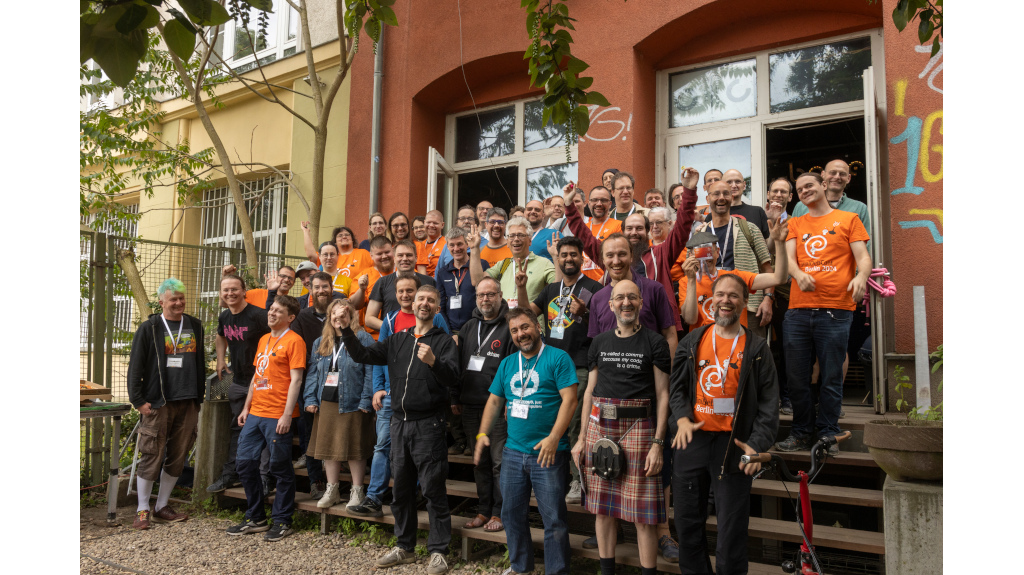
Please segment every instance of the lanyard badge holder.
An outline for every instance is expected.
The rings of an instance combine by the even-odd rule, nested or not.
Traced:
[[[172,334],[168,323],[165,317],[162,314],[161,317],[168,335],[171,339],[172,347],[172,354],[167,356],[167,368],[183,368],[183,357],[178,354],[178,349],[181,339],[182,330],[184,323],[184,315],[179,321],[179,328],[176,336]]]
[[[332,354],[331,368],[326,377],[324,385],[326,387],[337,387],[340,379],[338,370],[337,369],[337,361],[340,354],[344,348],[344,344],[341,344]]]
[[[514,418],[523,419],[528,419],[529,407],[528,403],[524,400],[526,388],[530,381],[531,376],[535,370],[539,363],[540,358],[544,350],[545,345],[541,343],[541,348],[536,357],[533,365],[526,372],[523,376],[522,359],[521,351],[518,356],[519,364],[520,384],[519,399],[513,399],[509,416]]]
[[[491,336],[498,326],[494,325],[485,337],[481,338],[481,330],[480,323],[477,324],[478,346],[475,353],[470,358],[467,368],[468,371],[482,371],[484,365],[485,357],[481,353],[484,342],[489,341]]]

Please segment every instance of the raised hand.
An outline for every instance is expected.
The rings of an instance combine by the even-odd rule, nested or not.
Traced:
[[[547,240],[547,250],[553,261],[557,258],[558,249],[557,244],[558,239],[559,241],[559,235],[557,231],[552,235],[551,239]]]
[[[775,241],[785,243],[788,233],[788,220],[780,222],[777,216],[772,219],[771,214],[769,211],[770,218],[768,222],[770,233],[770,238]]]
[[[361,274],[358,279],[358,284],[359,288],[365,292],[368,287],[369,281],[368,274]]]
[[[693,280],[696,278],[696,274],[699,269],[700,262],[695,258],[692,251],[689,253],[681,266],[688,280]]]
[[[275,291],[279,288],[280,284],[280,279],[276,270],[271,270],[265,274],[265,280],[268,291]]]
[[[515,276],[515,284],[518,288],[526,286],[528,278],[526,270],[526,263],[524,259],[520,266],[520,262],[515,262],[516,275]]]
[[[577,192],[574,182],[570,181],[562,190],[566,206],[568,206],[573,200]]]
[[[682,171],[681,178],[681,182],[684,187],[688,189],[696,189],[699,176],[698,170],[688,167]]]
[[[478,226],[474,224],[470,226],[470,234],[465,238],[468,246],[470,250],[475,250],[479,246],[481,239],[479,232]]]

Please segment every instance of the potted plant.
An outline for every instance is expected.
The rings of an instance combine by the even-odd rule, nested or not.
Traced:
[[[923,410],[918,407],[909,408],[909,401],[904,398],[904,392],[913,388],[901,365],[894,369],[895,387],[898,397],[896,403],[897,412],[904,414],[903,418],[874,420],[865,425],[863,442],[879,467],[895,480],[942,481],[942,425],[943,413],[942,402]],[[934,361],[931,374],[942,368],[943,351],[941,344],[929,357]],[[937,389],[942,390],[941,380]]]

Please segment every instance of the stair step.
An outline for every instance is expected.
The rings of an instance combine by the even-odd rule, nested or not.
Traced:
[[[837,465],[846,466],[865,467],[879,469],[871,455],[865,452],[843,451],[841,449],[837,456],[831,456],[827,462],[826,467],[836,466]],[[795,463],[803,464],[806,469],[809,469],[810,463],[810,451],[781,452],[773,448],[769,452],[779,454],[788,464]]]
[[[872,405],[849,405],[845,404],[841,407],[846,412],[846,416],[839,419],[839,426],[841,430],[863,430],[866,423],[873,420],[881,418],[881,416],[875,413]],[[792,423],[793,415],[779,415],[780,422],[789,425]]]

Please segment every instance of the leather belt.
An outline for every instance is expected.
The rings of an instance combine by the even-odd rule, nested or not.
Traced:
[[[603,419],[615,420],[622,419],[634,419],[650,417],[651,410],[649,406],[623,406],[612,404],[599,404],[601,417]]]

